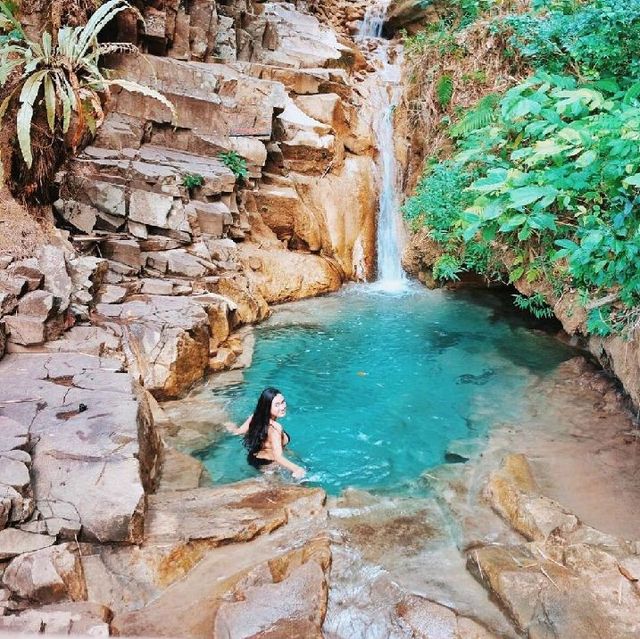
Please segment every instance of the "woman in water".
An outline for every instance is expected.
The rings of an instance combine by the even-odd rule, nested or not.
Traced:
[[[268,387],[261,394],[253,414],[247,418],[241,427],[229,429],[234,435],[244,435],[244,444],[248,451],[247,462],[258,469],[266,466],[275,463],[291,471],[295,479],[304,477],[306,470],[286,459],[283,453],[283,449],[290,441],[290,437],[276,420],[286,415],[286,402],[282,394],[276,388]]]

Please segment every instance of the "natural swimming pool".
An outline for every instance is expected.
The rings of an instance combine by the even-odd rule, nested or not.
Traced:
[[[252,367],[244,371],[243,382],[211,390],[216,400],[225,404],[229,416],[239,424],[252,412],[261,389],[270,385],[279,388],[288,401],[288,414],[281,422],[292,438],[287,455],[308,469],[308,481],[322,486],[333,495],[348,487],[405,494],[421,490],[421,474],[447,461],[447,450],[466,450],[481,445],[492,425],[522,420],[528,383],[549,373],[576,352],[555,338],[534,328],[528,319],[516,316],[508,301],[489,293],[429,291],[414,283],[401,292],[387,293],[371,285],[351,285],[336,294],[277,307],[271,319],[255,328],[256,344]],[[258,474],[246,462],[240,438],[227,435],[197,454],[217,484],[239,480]]]

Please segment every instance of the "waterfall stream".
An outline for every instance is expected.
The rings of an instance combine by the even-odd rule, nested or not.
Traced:
[[[402,227],[399,211],[399,180],[394,141],[394,110],[400,98],[401,90],[400,62],[401,56],[396,47],[381,37],[382,30],[390,0],[382,0],[367,9],[358,38],[361,42],[372,41],[374,47],[374,62],[377,68],[375,87],[371,94],[374,117],[373,125],[379,154],[378,160],[379,182],[380,190],[376,240],[377,250],[377,274],[378,288],[389,291],[405,290],[407,280],[401,265],[401,245]]]

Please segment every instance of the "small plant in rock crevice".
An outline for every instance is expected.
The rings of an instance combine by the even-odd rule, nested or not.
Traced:
[[[189,190],[202,186],[204,183],[204,177],[199,174],[187,174],[183,176],[182,185]]]
[[[244,180],[249,176],[246,160],[235,151],[219,152],[218,157],[223,163],[236,177],[236,179]]]

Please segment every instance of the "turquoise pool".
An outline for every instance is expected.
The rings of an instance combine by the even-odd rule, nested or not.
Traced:
[[[271,385],[280,389],[288,401],[288,415],[281,421],[292,438],[288,455],[309,470],[308,481],[336,494],[346,487],[406,493],[420,489],[422,473],[445,462],[449,446],[460,439],[479,447],[493,424],[522,420],[528,384],[538,376],[547,375],[560,363],[576,354],[571,348],[535,328],[528,319],[516,316],[508,300],[489,293],[432,291],[410,284],[405,291],[390,293],[376,289],[375,285],[352,285],[333,295],[279,307],[270,320],[256,328],[256,347],[252,366],[244,372],[244,382],[211,391],[217,400],[225,403],[230,417],[240,423],[251,413],[262,388]],[[203,460],[215,482],[231,482],[257,474],[247,465],[240,438],[228,435],[195,455]]]

